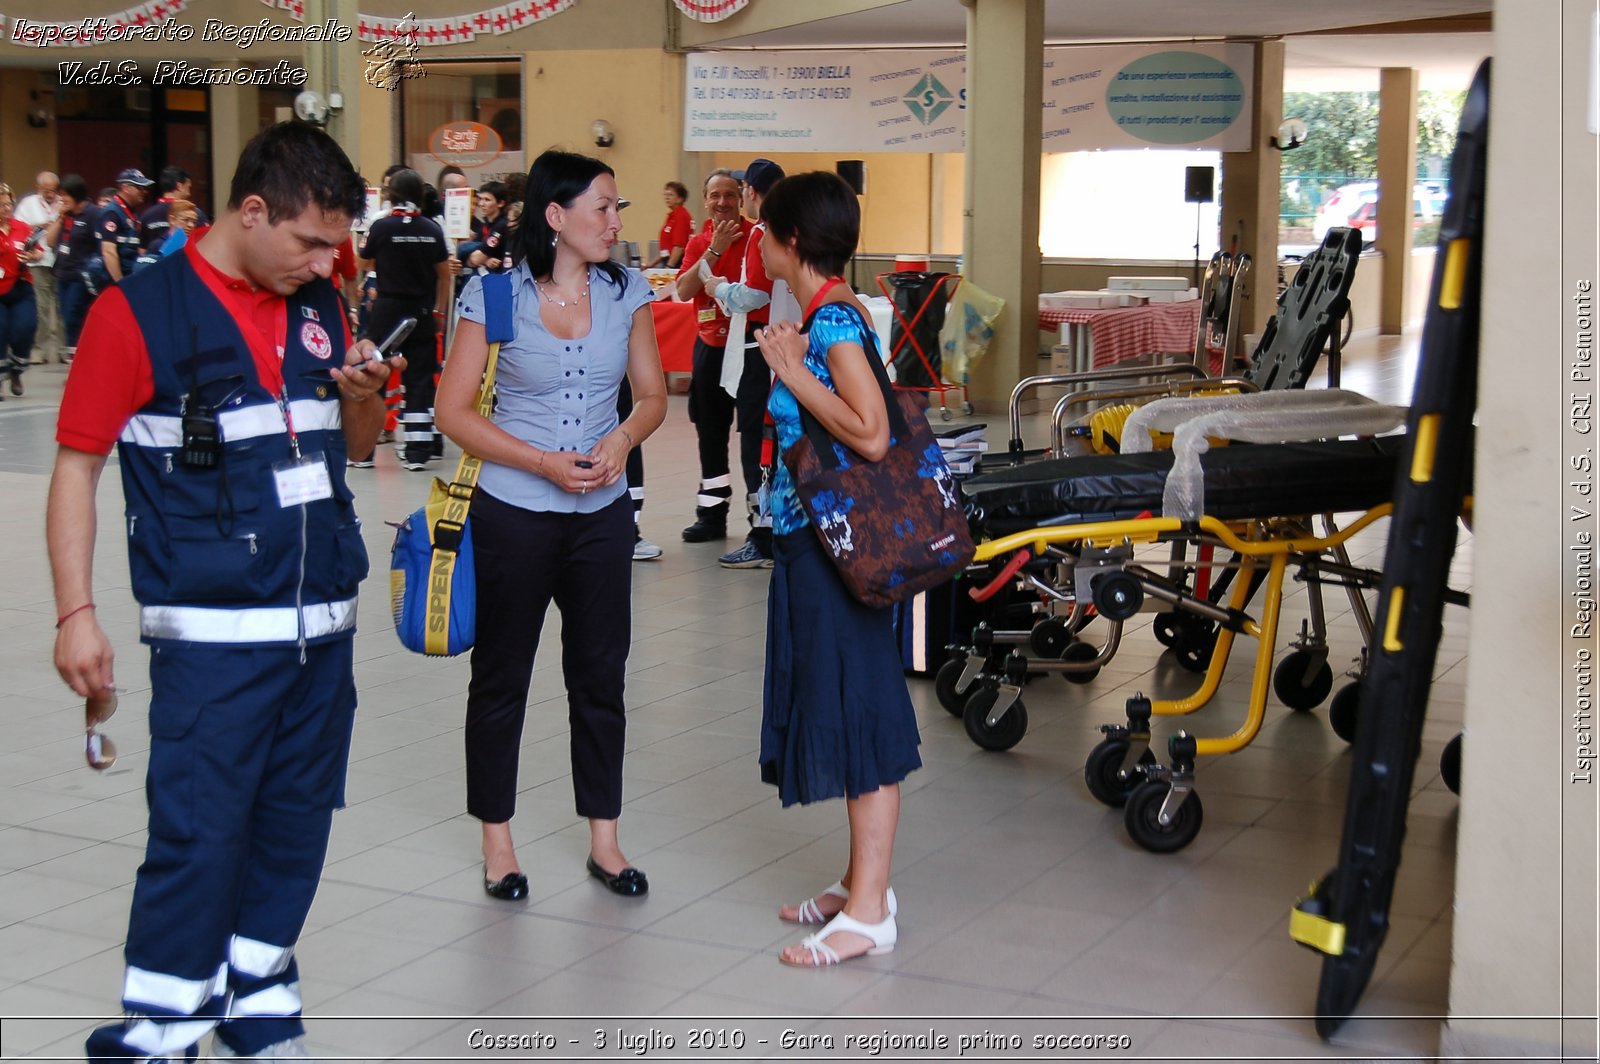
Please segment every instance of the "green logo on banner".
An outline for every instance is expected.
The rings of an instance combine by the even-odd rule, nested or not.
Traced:
[[[919,81],[902,99],[910,111],[924,126],[931,125],[939,115],[949,108],[954,101],[952,94],[932,74],[925,74]]]

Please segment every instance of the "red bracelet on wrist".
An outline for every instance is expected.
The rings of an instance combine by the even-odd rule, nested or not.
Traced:
[[[59,630],[65,622],[67,620],[76,614],[85,610],[94,609],[96,605],[91,601],[77,607],[58,617],[55,627]]]

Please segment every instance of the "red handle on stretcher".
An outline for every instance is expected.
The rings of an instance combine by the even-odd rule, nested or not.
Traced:
[[[989,583],[982,587],[970,589],[968,593],[972,600],[979,602],[986,601],[994,595],[1032,558],[1031,551],[1024,549],[1017,552],[997,576]]]

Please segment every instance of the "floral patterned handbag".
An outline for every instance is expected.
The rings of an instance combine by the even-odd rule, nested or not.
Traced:
[[[883,608],[951,580],[972,561],[974,547],[958,489],[920,405],[910,392],[894,392],[879,356],[875,336],[863,320],[868,359],[886,402],[891,442],[884,458],[871,463],[833,438],[802,405],[800,412],[804,435],[782,456],[812,525],[851,595],[868,606]]]

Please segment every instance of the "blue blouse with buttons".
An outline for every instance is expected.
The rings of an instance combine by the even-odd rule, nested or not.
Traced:
[[[775,383],[767,403],[776,431],[779,456],[769,491],[769,505],[775,534],[786,534],[806,527],[810,522],[787,467],[780,457],[804,435],[800,414],[800,406],[792,391],[780,380]],[[854,343],[875,358],[875,338],[865,329],[859,316],[845,304],[827,303],[818,309],[812,319],[808,334],[809,344],[805,360],[806,367],[831,391],[836,391],[827,362],[827,355],[832,344]]]
[[[589,280],[591,327],[588,335],[575,339],[557,338],[546,328],[540,314],[540,298],[526,263],[511,271],[516,338],[501,345],[496,374],[495,425],[540,450],[588,452],[617,425],[618,389],[627,369],[629,339],[634,311],[652,300],[652,289],[638,271],[628,269],[620,300],[616,287],[599,268],[591,265]],[[585,494],[568,492],[538,475],[522,470],[485,461],[479,483],[488,494],[520,508],[537,511],[596,513],[627,492],[625,478]],[[474,275],[465,286],[456,304],[462,318],[481,324],[485,321],[482,279]]]

